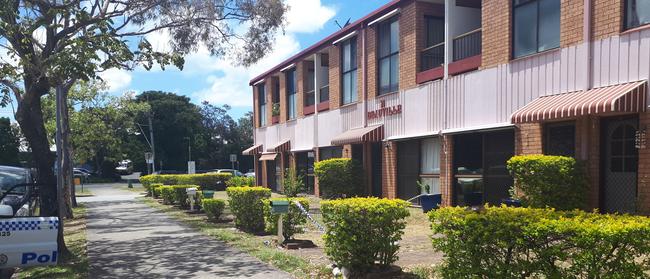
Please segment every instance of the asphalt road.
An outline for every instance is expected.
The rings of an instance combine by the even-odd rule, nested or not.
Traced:
[[[292,278],[289,274],[279,271],[268,265],[215,239],[207,237],[137,200],[138,194],[118,189],[115,184],[90,185],[89,188],[95,196],[77,199],[88,204],[88,255],[90,263],[90,273],[92,278]]]

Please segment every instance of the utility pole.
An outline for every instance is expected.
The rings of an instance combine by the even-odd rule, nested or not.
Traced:
[[[152,112],[149,112],[148,115],[148,122],[150,137],[151,142],[152,160],[153,161],[152,166],[152,173],[154,173],[156,171],[155,164],[156,153],[155,152],[154,135],[152,121]]]

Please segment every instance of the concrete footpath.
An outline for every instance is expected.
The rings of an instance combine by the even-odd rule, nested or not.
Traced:
[[[88,187],[95,196],[77,199],[88,205],[88,252],[91,278],[292,278],[289,274],[279,271],[268,265],[215,239],[207,237],[160,212],[137,200],[138,194],[115,188],[114,184],[94,185]]]

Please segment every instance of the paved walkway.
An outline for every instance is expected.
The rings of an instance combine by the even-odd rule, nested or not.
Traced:
[[[95,197],[79,198],[79,202],[86,202],[88,207],[88,255],[90,263],[90,274],[92,278],[290,278],[289,274],[279,271],[249,255],[232,248],[224,243],[205,236],[158,211],[136,200],[137,194],[117,189],[110,185],[97,185],[90,188]]]

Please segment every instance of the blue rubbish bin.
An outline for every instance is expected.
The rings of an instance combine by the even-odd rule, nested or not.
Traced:
[[[422,195],[420,198],[422,209],[424,213],[428,212],[433,209],[438,209],[441,203],[441,194],[431,194],[427,195]]]
[[[507,198],[506,199],[502,199],[502,204],[503,204],[510,207],[521,207],[522,205],[520,200],[519,199]]]

